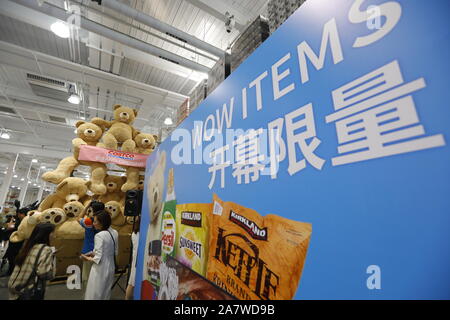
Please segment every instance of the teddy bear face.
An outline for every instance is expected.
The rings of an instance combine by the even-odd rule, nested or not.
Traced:
[[[88,209],[86,211],[86,216],[92,220],[94,216],[94,211],[92,207],[88,207]]]
[[[139,178],[139,182],[137,188],[137,190],[144,190],[144,188],[145,176],[140,176]]]
[[[120,191],[121,188],[125,181],[124,177],[111,175],[107,175],[104,180],[107,190],[108,193],[116,192]]]
[[[69,219],[73,218],[77,218],[81,213],[84,209],[84,205],[77,201],[73,201],[65,204],[63,207],[64,210],[67,218]]]
[[[57,225],[61,224],[66,220],[66,216],[64,210],[60,208],[50,208],[43,211],[40,217],[40,221],[43,222],[48,222]]]
[[[131,124],[135,119],[137,115],[137,111],[134,109],[120,105],[115,105],[114,108],[114,119],[121,122],[128,124]]]
[[[65,199],[66,202],[75,201],[79,200],[86,195],[87,189],[87,182],[81,178],[72,177],[68,177],[63,180],[57,187],[56,192],[59,197]]]
[[[100,127],[95,124],[90,122],[79,121],[76,123],[77,131],[77,136],[87,142],[89,141],[91,142],[95,142],[99,141],[103,133],[103,131]]]
[[[105,204],[105,210],[111,215],[111,219],[115,219],[121,212],[121,207],[119,203],[115,201],[110,201]]]
[[[163,206],[163,193],[165,180],[164,178],[164,174],[166,163],[166,153],[162,152],[157,166],[154,170],[152,175],[149,179],[147,191],[147,199],[150,206],[150,220],[152,223],[156,221],[160,217]]]
[[[144,133],[139,133],[135,138],[134,140],[139,148],[141,148],[153,150],[155,147],[156,143],[154,138],[153,135]]]

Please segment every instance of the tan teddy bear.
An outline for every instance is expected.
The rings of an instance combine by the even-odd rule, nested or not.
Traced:
[[[118,228],[119,228],[125,224],[126,220],[124,214],[124,208],[119,202],[115,201],[110,201],[106,203],[105,204],[105,211],[109,213],[111,216],[112,221],[111,222],[112,227],[116,229],[118,231],[117,227]]]
[[[39,206],[38,211],[42,212],[49,208],[62,208],[67,202],[74,201],[81,201],[85,198],[89,182],[77,177],[70,177],[64,179],[57,187],[55,193],[51,194],[44,199]]]
[[[122,148],[122,150],[127,151],[131,151],[136,153],[147,154],[151,154],[153,151],[156,145],[156,141],[155,140],[154,135],[145,133],[139,133],[135,136],[134,140],[137,147],[133,150],[124,150],[124,148]]]
[[[57,226],[55,230],[55,237],[62,239],[84,239],[84,234],[85,234],[84,230],[80,225],[77,220],[78,216],[82,213],[85,207],[81,202],[76,201],[72,201],[65,204],[63,208],[65,212],[66,217],[65,221]]]
[[[35,225],[40,222],[39,216],[40,218],[41,213],[35,210],[31,211],[29,211],[25,217],[24,217],[19,225],[18,230],[13,232],[10,236],[9,241],[10,241],[14,243],[29,239],[33,230],[34,230]]]
[[[47,172],[42,175],[42,179],[55,184],[59,183],[64,179],[70,176],[71,172],[79,165],[85,165],[91,167],[91,179],[90,190],[95,194],[103,194],[107,191],[103,181],[106,175],[106,165],[100,162],[80,161],[78,159],[81,145],[88,145],[95,146],[99,144],[99,141],[105,129],[91,122],[79,121],[75,125],[77,128],[77,138],[72,140],[73,152],[73,156],[67,157],[61,160],[55,170]]]
[[[114,121],[109,121],[99,118],[93,118],[91,121],[96,124],[103,127],[109,128],[107,132],[103,136],[102,140],[103,144],[99,145],[108,149],[118,150],[119,145],[120,145],[127,150],[133,150],[135,147],[135,143],[133,139],[138,133],[131,124],[133,123],[137,115],[137,110],[118,104],[114,106]]]
[[[144,154],[151,154],[153,151],[156,145],[155,135],[144,133],[139,133],[134,139],[136,144],[136,148],[132,152]],[[127,182],[122,186],[121,190],[124,192],[131,190],[139,189],[139,173],[141,169],[136,167],[127,167],[123,166],[126,170]],[[141,189],[143,191],[143,184]],[[130,149],[126,151],[131,151]]]
[[[125,183],[127,178],[123,176],[109,175],[107,175],[104,181],[106,186],[107,190],[106,194],[102,195],[98,198],[98,200],[104,203],[106,203],[110,201],[116,201],[122,204],[123,206],[125,199],[125,194],[121,190],[122,185]]]

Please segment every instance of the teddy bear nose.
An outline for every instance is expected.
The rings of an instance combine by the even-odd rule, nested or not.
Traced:
[[[90,129],[87,130],[88,133],[92,133],[94,131]]]
[[[110,187],[113,187],[113,184],[111,183],[107,185]]]
[[[144,143],[148,143],[150,141],[148,139],[144,139]]]

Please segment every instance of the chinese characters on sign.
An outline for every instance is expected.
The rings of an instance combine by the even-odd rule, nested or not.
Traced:
[[[427,136],[418,116],[411,93],[426,87],[423,77],[405,84],[398,62],[393,61],[332,91],[332,96],[335,112],[325,117],[326,123],[335,122],[338,142],[338,156],[331,158],[332,166],[336,166],[351,163],[437,147],[446,145],[442,134]],[[268,131],[261,128],[256,130],[252,129],[241,135],[229,145],[218,148],[210,153],[214,163],[208,170],[212,174],[209,186],[210,190],[214,185],[217,171],[220,171],[220,187],[225,188],[225,168],[232,166],[232,176],[237,179],[237,184],[247,184],[258,181],[261,175],[270,175],[273,180],[277,177],[278,166],[286,157],[286,148],[288,157],[288,172],[291,176],[306,168],[307,162],[316,169],[321,170],[325,162],[315,151],[322,141],[317,137],[312,102],[268,123]],[[225,154],[233,148],[235,159],[231,160]],[[287,143],[282,138],[284,124]],[[265,170],[268,164],[270,170]],[[263,148],[268,144],[269,148]]]

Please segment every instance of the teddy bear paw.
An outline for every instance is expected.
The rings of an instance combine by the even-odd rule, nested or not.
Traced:
[[[41,178],[45,181],[56,184],[58,184],[63,180],[68,177],[68,176],[63,173],[56,171],[50,171],[45,173],[44,173]]]
[[[105,185],[103,184],[96,184],[92,183],[90,187],[90,189],[94,194],[101,195],[105,194],[107,190]]]
[[[138,184],[136,183],[128,182],[123,185],[122,184],[121,190],[122,192],[126,192],[130,190],[134,190],[137,189]]]

